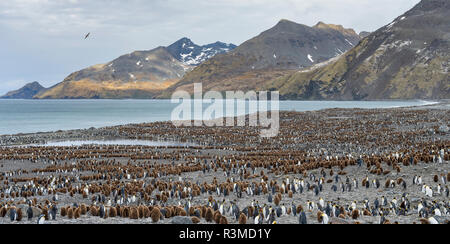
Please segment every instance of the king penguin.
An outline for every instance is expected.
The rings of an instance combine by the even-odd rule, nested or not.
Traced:
[[[304,211],[301,211],[299,214],[299,224],[307,224],[307,220],[306,215]]]
[[[45,222],[45,216],[46,215],[42,214],[38,217],[37,224],[44,224]]]
[[[27,217],[29,221],[31,221],[33,217],[33,210],[31,206],[32,205],[30,205],[27,210]]]
[[[15,221],[17,218],[17,212],[15,208],[11,208],[10,211],[10,219],[11,221]]]

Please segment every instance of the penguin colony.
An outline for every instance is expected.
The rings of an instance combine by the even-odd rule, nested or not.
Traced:
[[[439,129],[442,124],[449,125],[450,109],[389,109],[361,110],[333,109],[306,113],[280,112],[280,133],[278,137],[265,139],[259,137],[259,127],[185,127],[175,128],[172,124],[163,122],[110,127],[98,129],[10,136],[0,136],[0,223],[36,223],[40,224],[67,223],[170,223],[174,216],[182,216],[194,223],[231,224],[356,224],[360,223],[383,224],[407,223],[428,224],[445,224],[450,220],[449,182],[450,132]],[[111,138],[190,142],[196,146],[184,147],[168,147],[93,145],[66,147],[26,146],[49,140],[111,139]]]

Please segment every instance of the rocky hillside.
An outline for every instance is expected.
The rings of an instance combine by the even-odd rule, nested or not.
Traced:
[[[325,63],[275,79],[267,83],[265,89],[279,90],[284,99],[319,99],[352,100],[401,99],[431,99],[450,98],[450,77],[448,72],[450,65],[450,0],[422,0],[419,4],[387,25],[372,33],[361,41],[356,47],[340,57]]]
[[[5,95],[0,97],[2,99],[30,99],[34,97],[37,94],[46,90],[46,88],[42,86],[37,82],[35,81],[36,82],[29,83],[27,84],[23,87],[17,90],[9,92]]]
[[[218,54],[227,53],[237,47],[233,44],[228,44],[220,42],[215,43],[202,46],[197,45],[187,38],[183,38],[178,41],[167,47],[168,52],[179,61],[186,65],[190,65],[195,66],[200,64]]]
[[[173,91],[180,89],[191,91],[193,82],[201,81],[205,89],[209,90],[213,89],[220,91],[245,87],[256,90],[267,79],[273,79],[299,69],[311,66],[342,54],[357,45],[360,39],[359,35],[350,29],[346,29],[338,25],[329,25],[319,22],[316,26],[311,27],[286,20],[281,20],[276,26],[245,42],[229,53],[218,55],[205,62],[190,72],[179,82],[165,91],[161,97],[170,97]]]
[[[70,74],[64,81],[35,96],[35,98],[45,99],[84,98],[151,98],[158,93],[172,85],[181,79],[185,73],[191,70],[197,65],[218,53],[224,53],[234,48],[234,45],[217,43],[201,47],[196,45],[186,38],[183,38],[172,45],[168,47],[161,47],[148,51],[138,51],[124,55],[108,63],[96,65],[90,67]],[[191,50],[190,55],[185,54],[187,50]]]
[[[360,38],[362,39],[370,35],[371,33],[372,32],[363,31],[359,33]]]

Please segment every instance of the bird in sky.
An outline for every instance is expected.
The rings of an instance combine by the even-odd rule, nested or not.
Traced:
[[[86,35],[84,39],[86,39],[90,36],[90,32],[87,34]]]

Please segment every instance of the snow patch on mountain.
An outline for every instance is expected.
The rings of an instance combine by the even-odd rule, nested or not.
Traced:
[[[196,66],[202,63],[218,54],[226,53],[230,51],[236,47],[235,45],[218,42],[202,46],[197,45],[187,38],[183,38],[168,47],[168,51],[177,59],[185,65],[192,66]]]

